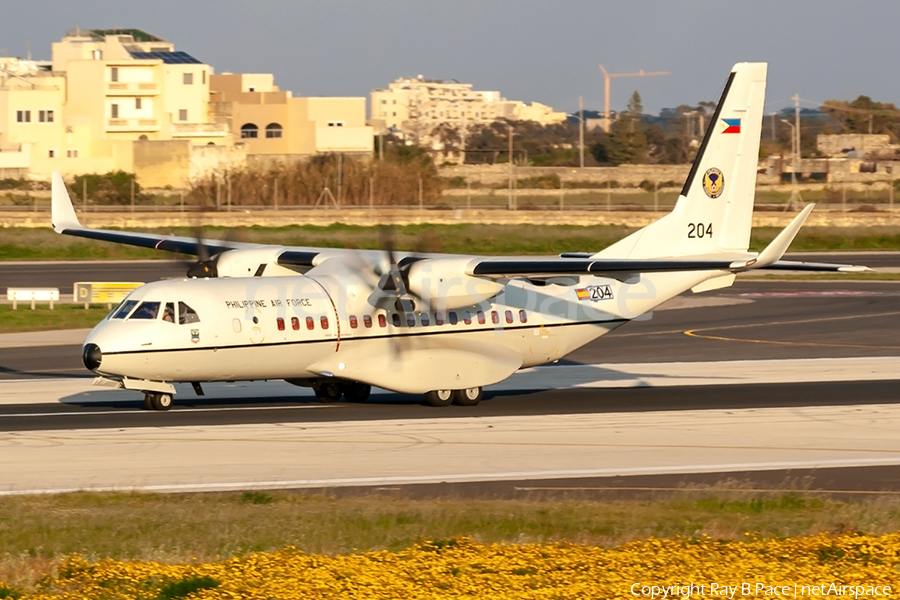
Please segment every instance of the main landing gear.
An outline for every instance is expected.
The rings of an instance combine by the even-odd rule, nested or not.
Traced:
[[[145,392],[144,399],[144,407],[149,410],[166,411],[172,407],[173,403],[173,397],[170,393],[150,392]]]
[[[483,387],[473,387],[459,390],[434,390],[426,393],[425,396],[426,401],[429,405],[437,407],[443,407],[448,406],[452,403],[462,406],[474,406],[478,404],[483,397]]]
[[[321,402],[330,403],[339,401],[342,395],[348,402],[357,403],[365,403],[369,398],[371,391],[371,386],[366,384],[355,382],[349,382],[337,380],[328,380],[313,386],[316,396]]]

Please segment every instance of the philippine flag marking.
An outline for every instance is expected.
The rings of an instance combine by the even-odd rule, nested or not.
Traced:
[[[741,133],[741,118],[735,118],[733,119],[722,119],[725,125],[723,133],[727,134],[732,133]]]

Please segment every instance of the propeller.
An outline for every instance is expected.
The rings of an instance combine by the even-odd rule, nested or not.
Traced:
[[[382,245],[386,254],[388,265],[388,270],[382,273],[377,286],[380,290],[397,296],[394,306],[398,312],[409,313],[415,312],[418,306],[428,312],[429,308],[427,301],[409,290],[409,273],[411,266],[415,263],[426,259],[415,256],[406,256],[397,260],[393,239],[390,230],[384,229],[382,233]]]
[[[211,256],[209,247],[204,242],[202,236],[202,229],[199,227],[194,227],[194,236],[196,240],[196,260],[188,261],[187,278],[214,278],[218,277],[217,262],[221,252]]]

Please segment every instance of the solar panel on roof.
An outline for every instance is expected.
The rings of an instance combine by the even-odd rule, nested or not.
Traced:
[[[131,52],[131,57],[135,59],[156,59],[161,60],[166,64],[202,64],[200,61],[183,51],[177,51],[173,52]]]

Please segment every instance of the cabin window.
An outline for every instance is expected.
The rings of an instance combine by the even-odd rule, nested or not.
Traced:
[[[284,331],[285,329],[285,322],[283,318],[279,317],[276,320],[278,330],[280,331]]]
[[[114,319],[122,319],[126,318],[131,311],[139,302],[135,300],[125,300],[120,306],[114,313],[111,318]]]
[[[421,325],[424,326],[429,326],[430,324],[430,318],[428,314],[426,313],[422,313],[420,317],[421,319]]]
[[[466,325],[470,325],[472,322],[471,313],[468,311],[464,311],[463,314],[463,320]]]
[[[440,326],[444,324],[444,319],[443,314],[438,312],[439,313],[435,313],[434,317],[435,325]]]
[[[492,323],[495,324],[499,324],[499,316],[497,311],[492,311],[491,314]]]
[[[519,319],[521,323],[527,323],[527,315],[526,311],[523,309],[519,311]]]
[[[308,330],[313,330],[314,328],[314,319],[311,317],[306,317],[306,325]]]
[[[414,327],[416,324],[416,317],[415,313],[406,313],[406,320],[408,327]]]
[[[393,313],[392,316],[392,322],[395,327],[399,327],[401,324],[400,315],[397,313]]]
[[[175,324],[175,305],[173,302],[165,303],[165,306],[162,317],[163,321]]]
[[[364,326],[367,328],[371,328],[373,324],[372,319],[370,315],[364,315],[363,320]]]
[[[135,311],[130,318],[135,319],[152,320],[157,318],[161,302],[143,302]]]
[[[506,323],[511,324],[514,322],[513,315],[511,310],[506,310],[505,313],[505,317]]]
[[[448,319],[450,324],[455,326],[458,322],[458,316],[456,312],[452,311],[448,313]]]
[[[189,306],[183,302],[178,302],[179,316],[179,324],[187,324],[200,322],[200,319],[197,313]]]
[[[379,327],[383,328],[386,327],[387,323],[386,322],[386,318],[384,314],[380,314],[379,313],[378,318]]]
[[[355,330],[358,326],[358,320],[356,316],[357,315],[350,315],[349,317],[349,321],[350,327]]]
[[[323,329],[327,330],[329,328],[329,324],[328,317],[323,315],[320,319],[320,324],[322,328]]]
[[[236,333],[240,333],[242,329],[242,324],[240,319],[236,318],[235,317],[232,321],[232,323],[233,331]]]
[[[291,325],[293,330],[296,331],[300,329],[300,325],[298,317],[297,318],[296,316],[291,318]]]
[[[477,311],[477,316],[479,324],[485,324],[486,320],[485,319],[485,315],[483,311]]]

